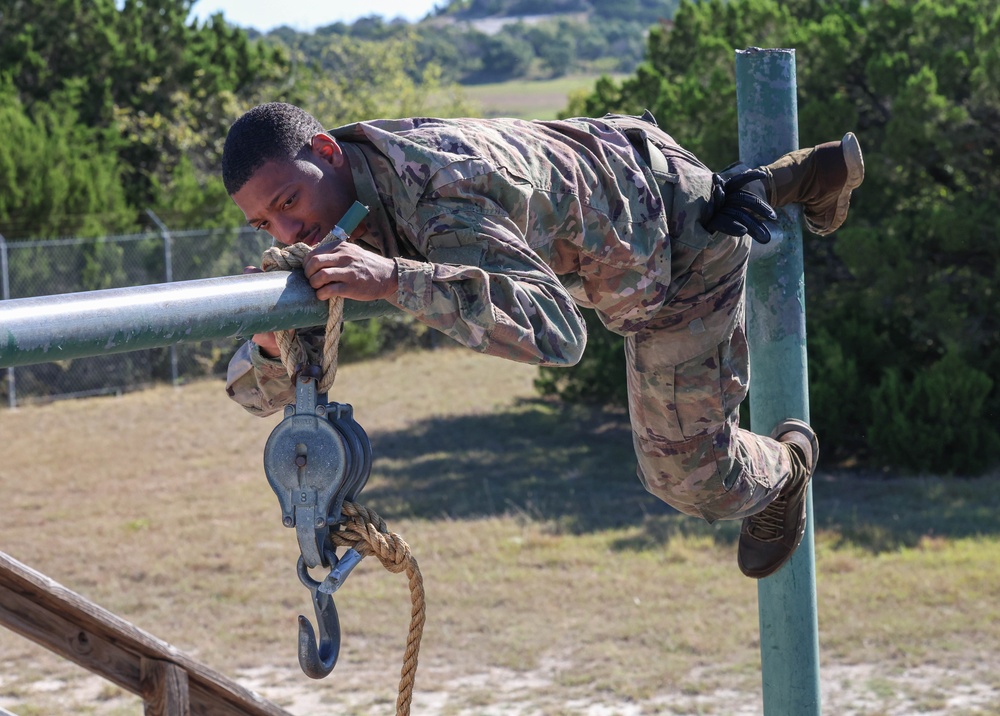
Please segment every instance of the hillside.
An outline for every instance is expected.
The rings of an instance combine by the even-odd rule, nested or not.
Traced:
[[[671,20],[679,0],[611,0],[604,2],[585,0],[543,0],[529,3],[524,0],[452,0],[421,21],[412,24],[402,20],[387,21],[375,15],[349,23],[338,22],[307,34],[282,26],[264,37],[301,54],[304,59],[319,63],[324,72],[350,73],[342,52],[331,51],[331,43],[370,45],[371,52],[407,53],[414,79],[432,71],[444,82],[475,84],[523,79],[549,79],[572,74],[631,73],[644,57],[646,37],[650,26]]]
[[[488,18],[514,18],[518,17],[583,15],[594,18],[621,19],[646,23],[653,23],[663,18],[672,17],[679,4],[677,0],[469,0],[450,0],[435,10],[433,17],[450,17],[465,21],[476,21]]]

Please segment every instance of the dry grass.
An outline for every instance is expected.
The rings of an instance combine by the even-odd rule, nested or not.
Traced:
[[[627,426],[621,413],[569,408],[533,399],[533,369],[452,349],[344,366],[334,396],[355,406],[355,415],[371,436],[378,460],[361,501],[374,508],[413,546],[425,576],[429,605],[414,714],[759,713],[756,584],[742,577],[734,565],[735,524],[704,525],[676,514],[643,493],[635,478]],[[260,452],[278,416],[261,420],[241,412],[214,382],[0,412],[0,488],[4,493],[0,549],[298,713],[391,714],[410,605],[404,579],[366,561],[336,596],[345,635],[340,665],[328,679],[315,683],[299,673],[295,657],[295,614],[311,614],[307,592],[295,579],[296,537],[280,525],[277,503],[263,476]],[[816,483],[817,554],[825,703],[840,714],[1000,712],[1000,605],[1000,500],[989,481],[890,480],[826,474]],[[14,635],[0,630],[0,706],[24,716],[46,713],[140,714],[140,703]]]
[[[530,80],[520,79],[502,82],[477,85],[466,85],[461,88],[461,95],[470,103],[480,117],[514,117],[547,120],[556,119],[559,112],[566,110],[571,95],[582,92],[587,93],[592,92],[598,76],[571,75],[548,80]],[[621,75],[611,75],[616,79],[620,79]]]

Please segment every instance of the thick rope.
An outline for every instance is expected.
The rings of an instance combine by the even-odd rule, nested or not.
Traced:
[[[411,597],[411,620],[403,662],[396,708],[396,716],[409,716],[420,645],[425,618],[425,596],[421,573],[408,545],[399,535],[389,532],[385,522],[376,512],[355,503],[343,502],[342,514],[346,519],[338,530],[330,533],[334,545],[354,548],[363,557],[375,555],[387,570],[394,573],[406,571]],[[321,364],[323,373],[318,385],[318,392],[327,393],[332,386],[336,375],[343,313],[343,300],[338,297],[330,300]],[[300,268],[311,247],[303,242],[287,248],[272,247],[263,252],[262,265],[263,271],[280,270],[290,271]],[[289,376],[293,378],[299,363],[312,362],[305,346],[297,337],[294,330],[275,332],[282,361]]]
[[[411,619],[401,674],[396,709],[397,716],[409,716],[420,645],[425,618],[425,596],[421,573],[415,557],[411,554],[409,546],[399,535],[389,532],[384,520],[373,511],[355,503],[345,502],[341,513],[347,518],[339,530],[330,534],[335,545],[354,548],[363,557],[374,554],[388,571],[395,573],[405,571],[408,578],[411,600]]]
[[[343,299],[339,297],[330,299],[321,364],[323,372],[318,384],[318,393],[328,393],[334,382],[338,365],[338,353],[343,314]],[[308,244],[298,243],[286,248],[271,247],[264,251],[261,267],[263,271],[282,270],[289,271],[301,268],[305,256],[313,249]],[[281,359],[290,377],[294,377],[299,364],[311,362],[305,346],[298,338],[294,330],[275,332]]]

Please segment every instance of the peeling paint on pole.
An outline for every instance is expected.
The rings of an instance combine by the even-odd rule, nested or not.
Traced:
[[[754,246],[747,279],[748,324],[751,364],[750,406],[752,430],[767,435],[781,419],[793,417],[809,421],[807,375],[803,256],[800,212],[797,206],[778,210],[779,226],[770,245]],[[816,599],[812,499],[811,486],[807,500],[807,530],[801,546],[785,566],[758,584],[764,713],[768,716],[820,716],[819,650]],[[741,161],[750,166],[766,164],[798,146],[795,50],[750,48],[735,54]]]

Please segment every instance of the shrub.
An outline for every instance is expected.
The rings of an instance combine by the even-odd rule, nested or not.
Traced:
[[[588,339],[584,360],[569,368],[541,368],[534,386],[544,395],[556,396],[566,401],[623,405],[627,404],[627,390],[625,373],[624,339],[604,328],[594,310],[584,309],[583,314],[588,328]]]
[[[870,444],[877,454],[889,463],[919,472],[954,474],[977,473],[989,468],[996,458],[1000,437],[994,422],[985,419],[985,405],[993,386],[993,379],[971,366],[953,349],[937,362],[907,380],[899,368],[887,369],[879,386],[872,396],[872,424],[870,430]]]

